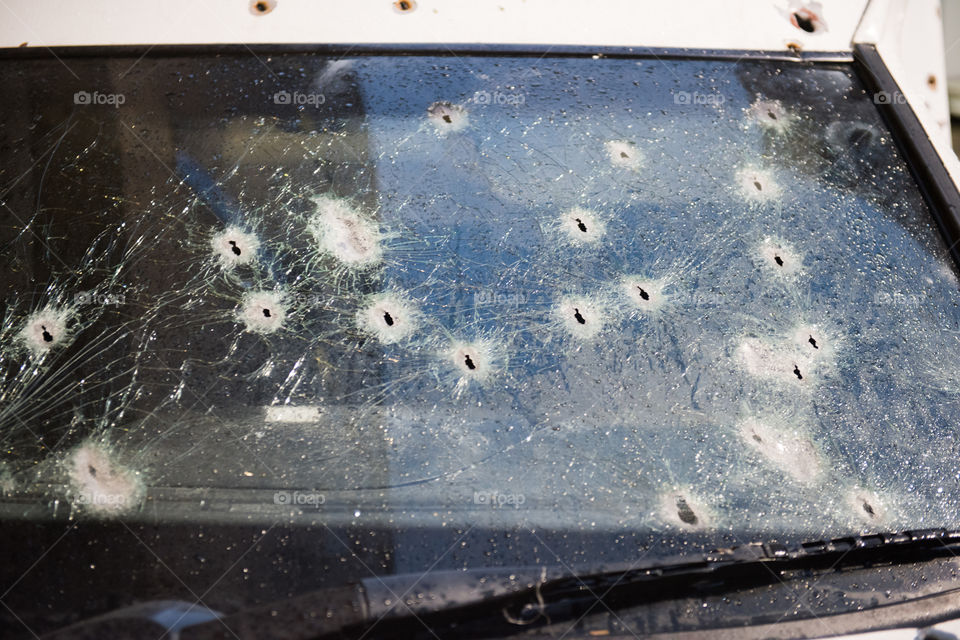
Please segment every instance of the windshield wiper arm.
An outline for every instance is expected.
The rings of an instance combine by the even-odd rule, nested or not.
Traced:
[[[777,543],[753,543],[696,555],[652,560],[640,565],[608,565],[575,574],[561,567],[532,567],[409,574],[365,579],[358,584],[315,592],[225,617],[222,624],[210,623],[191,628],[183,636],[183,640],[232,637],[227,628],[243,637],[279,633],[286,638],[318,638],[328,634],[347,637],[363,635],[372,624],[383,624],[382,631],[422,630],[424,622],[436,630],[452,624],[462,628],[474,622],[493,636],[519,630],[519,626],[576,618],[595,606],[599,597],[611,611],[628,606],[690,596],[691,592],[716,593],[786,581],[788,572],[850,569],[923,561],[960,552],[960,531],[934,529],[847,537],[789,545]]]

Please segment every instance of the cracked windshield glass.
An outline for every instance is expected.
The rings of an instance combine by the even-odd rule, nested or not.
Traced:
[[[960,314],[956,271],[928,207],[867,91],[850,66],[754,60],[555,57],[195,53],[5,59],[0,129],[0,376],[0,527],[11,556],[1,619],[21,619],[38,633],[144,599],[196,599],[223,611],[380,575],[517,566],[581,567],[681,555],[754,541],[803,541],[877,531],[960,526],[960,451],[954,430],[960,407]]]

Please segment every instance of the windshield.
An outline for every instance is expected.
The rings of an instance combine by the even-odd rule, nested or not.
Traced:
[[[960,458],[954,430],[960,406],[957,272],[927,206],[877,111],[878,95],[867,92],[849,65],[740,60],[268,54],[183,54],[4,59],[0,159],[3,326],[0,332],[0,517],[9,576],[5,611],[38,632],[139,600],[181,598],[226,611],[377,575],[504,566],[582,566],[682,554],[755,540],[803,540],[918,527],[960,527]]]

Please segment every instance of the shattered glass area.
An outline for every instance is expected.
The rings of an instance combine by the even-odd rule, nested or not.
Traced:
[[[3,321],[0,337],[1,514],[8,520],[98,522],[315,522],[389,528],[546,528],[571,534],[602,531],[663,541],[662,551],[764,539],[832,537],[865,531],[960,525],[960,452],[955,434],[960,405],[957,273],[930,213],[868,94],[848,67],[750,61],[392,57],[341,59],[289,54],[267,58],[216,56],[70,59],[76,78],[55,60],[4,62],[0,176]],[[635,543],[618,549],[583,547],[571,562],[636,557]],[[424,548],[398,558],[392,570],[422,570],[430,553]],[[503,563],[495,551],[449,562],[455,567]],[[122,104],[75,101],[82,91],[123,96]]]

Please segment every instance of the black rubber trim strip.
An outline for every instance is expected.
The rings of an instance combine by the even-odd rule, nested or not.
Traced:
[[[872,93],[879,112],[889,128],[931,209],[955,263],[960,267],[960,193],[915,113],[908,103],[896,82],[884,63],[875,46],[868,44],[856,44],[854,48],[855,68],[866,86]]]
[[[53,56],[62,57],[94,57],[127,56],[162,57],[192,55],[217,55],[254,54],[263,56],[300,53],[307,54],[346,56],[396,55],[419,56],[427,55],[445,57],[472,56],[482,57],[495,56],[573,58],[593,57],[639,59],[673,58],[734,60],[757,59],[804,63],[819,62],[849,63],[854,60],[850,52],[809,52],[785,50],[735,50],[647,47],[622,47],[579,45],[471,44],[428,44],[418,43],[396,44],[322,44],[300,43],[278,44],[225,44],[56,46],[52,47],[32,46],[0,49],[0,59],[33,59]]]

